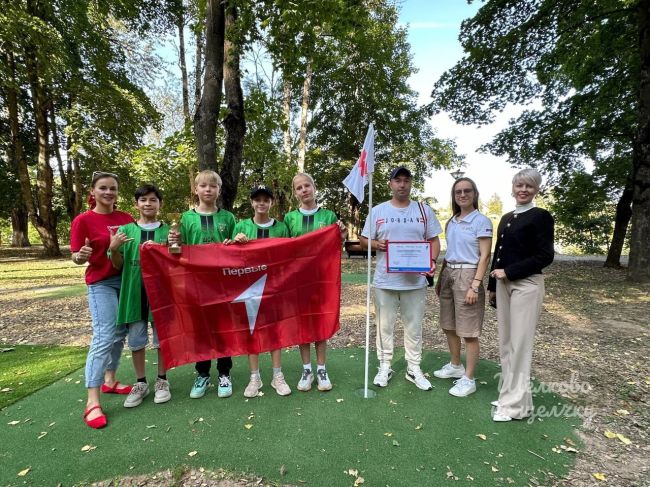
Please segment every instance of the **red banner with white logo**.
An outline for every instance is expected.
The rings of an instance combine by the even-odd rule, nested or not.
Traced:
[[[141,249],[141,265],[143,278],[166,366],[170,368],[184,364],[226,356],[259,353],[294,345],[328,339],[339,329],[341,274],[340,270],[341,252],[340,232],[335,224],[297,238],[280,238],[253,240],[245,244],[211,244],[182,246],[182,254],[170,254],[164,245],[144,245]]]

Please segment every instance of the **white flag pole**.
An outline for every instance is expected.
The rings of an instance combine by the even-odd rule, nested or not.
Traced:
[[[364,394],[364,398],[368,399],[369,348],[370,326],[370,298],[371,276],[371,264],[372,236],[374,231],[373,226],[374,223],[372,217],[372,187],[373,174],[371,171],[368,176],[369,186],[369,198],[368,202],[369,206],[368,220],[370,223],[370,230],[368,238],[367,259],[367,285],[366,308],[366,331],[365,354],[365,371]]]

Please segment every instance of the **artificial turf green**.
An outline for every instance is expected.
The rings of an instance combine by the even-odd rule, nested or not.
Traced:
[[[328,367],[335,389],[324,394],[314,389],[306,394],[294,390],[300,370],[299,354],[294,350],[283,353],[283,371],[294,391],[289,397],[279,397],[270,386],[270,365],[267,354],[260,356],[264,396],[246,400],[242,393],[249,377],[245,358],[235,358],[233,398],[218,399],[213,388],[202,400],[187,397],[194,378],[193,366],[184,366],[169,372],[173,398],[168,404],[154,405],[152,393],[138,409],[122,408],[123,396],[103,395],[103,404],[110,423],[104,430],[90,430],[81,420],[84,396],[81,371],[42,390],[0,412],[0,463],[0,485],[66,485],[154,472],[183,465],[263,476],[268,481],[290,484],[350,486],[356,479],[348,473],[351,468],[366,480],[364,485],[441,485],[454,478],[478,485],[525,485],[534,477],[542,485],[548,473],[561,476],[574,464],[574,457],[559,448],[572,434],[580,419],[566,414],[530,422],[492,423],[489,402],[496,398],[498,366],[488,361],[480,364],[478,392],[466,398],[455,398],[447,393],[451,381],[435,379],[433,391],[420,391],[404,379],[405,362],[397,356],[394,363],[395,375],[387,388],[378,390],[375,399],[363,399],[357,392],[363,385],[363,349],[338,349],[329,351]],[[448,355],[429,352],[424,354],[423,369],[430,371],[448,361]],[[543,392],[536,397],[536,406],[550,407],[563,403],[555,396]],[[131,370],[126,358],[119,374],[123,380]],[[155,377],[154,355],[149,355],[150,377]],[[29,467],[29,472],[20,478],[16,474]],[[96,448],[83,452],[85,444]]]
[[[0,396],[0,409],[5,407],[66,376],[81,367],[85,361],[87,349],[82,347],[58,346],[42,346],[4,345],[0,344],[0,349],[5,351],[0,353]]]

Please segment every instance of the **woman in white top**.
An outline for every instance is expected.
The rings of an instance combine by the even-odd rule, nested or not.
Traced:
[[[479,356],[479,337],[481,333],[484,314],[485,296],[483,281],[490,259],[492,239],[492,222],[478,211],[479,193],[475,183],[470,178],[458,178],[451,189],[451,196],[453,215],[446,225],[446,234],[447,248],[445,259],[436,290],[440,300],[440,325],[446,335],[451,356],[450,362],[434,372],[435,377],[456,379],[449,393],[458,397],[464,397],[476,391],[474,376]],[[465,341],[466,355],[466,368],[461,364],[461,338]]]

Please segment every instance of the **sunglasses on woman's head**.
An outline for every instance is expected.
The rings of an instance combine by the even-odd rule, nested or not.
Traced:
[[[117,181],[118,177],[116,174],[108,172],[100,171],[95,171],[91,174],[93,179],[98,179],[104,177],[111,177],[116,179]]]

